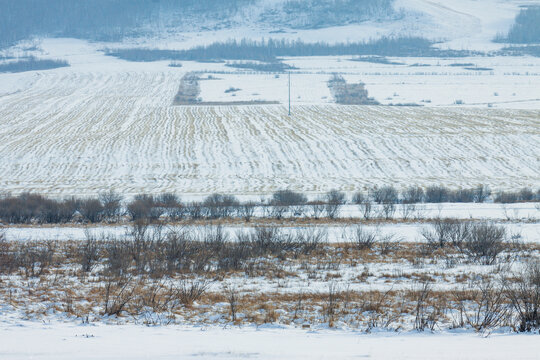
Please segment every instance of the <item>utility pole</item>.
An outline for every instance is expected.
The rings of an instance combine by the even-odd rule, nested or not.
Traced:
[[[288,97],[289,101],[288,114],[290,117],[291,113],[291,74],[289,70],[288,75]]]

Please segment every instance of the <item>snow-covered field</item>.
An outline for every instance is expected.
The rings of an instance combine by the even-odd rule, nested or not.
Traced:
[[[100,61],[100,55],[94,54],[83,64],[75,62],[87,57],[73,55],[73,68],[0,76],[18,86],[25,80],[29,85],[23,89],[0,97],[0,113],[3,123],[0,133],[0,184],[3,190],[17,193],[30,190],[53,195],[80,194],[88,195],[112,188],[126,194],[167,191],[188,194],[207,194],[213,192],[261,194],[285,187],[314,193],[335,188],[347,191],[361,190],[373,185],[444,184],[452,186],[473,186],[482,182],[496,189],[514,189],[524,186],[538,187],[540,128],[538,111],[464,108],[354,107],[331,105],[293,105],[293,115],[289,117],[285,106],[173,107],[172,102],[184,69],[167,69],[165,64],[134,64],[112,59],[105,68]],[[254,75],[248,83],[257,84],[266,78],[272,94],[286,96],[273,85],[286,82],[268,75]],[[203,100],[221,100],[205,96],[205,82],[214,84],[217,80],[203,81]],[[200,68],[210,64],[195,64]],[[381,76],[389,81],[393,76]],[[260,96],[272,100],[271,95]]]
[[[264,28],[240,18],[231,22],[242,26],[216,31],[169,33],[115,44],[68,39],[43,39],[8,50],[7,55],[67,60],[70,68],[0,75],[0,191],[16,193],[31,191],[54,196],[93,195],[111,189],[124,194],[175,192],[188,201],[217,191],[257,199],[283,187],[307,193],[311,199],[333,188],[350,193],[377,186],[444,185],[456,188],[487,184],[495,191],[540,186],[540,58],[500,56],[460,58],[387,58],[396,65],[352,60],[352,56],[287,58],[281,60],[292,66],[292,116],[287,115],[288,89],[287,75],[240,70],[217,63],[182,62],[182,68],[170,68],[168,62],[132,63],[103,55],[104,48],[137,47],[179,49],[237,38],[341,42],[369,40],[387,36],[422,36],[439,42],[442,49],[489,51],[505,46],[491,41],[508,30],[521,6],[539,3],[535,0],[397,0],[396,10],[403,9],[402,18],[327,28],[303,30]],[[248,257],[238,268],[215,271],[218,261],[198,273],[177,269],[164,276],[130,270],[127,277],[111,275],[109,248],[101,248],[99,263],[85,274],[79,259],[87,234],[129,240],[129,225],[100,226],[9,226],[0,228],[2,262],[10,256],[9,249],[20,249],[19,268],[0,268],[0,359],[213,359],[217,358],[296,359],[539,359],[538,335],[515,335],[515,312],[480,335],[472,330],[474,320],[459,324],[458,313],[483,314],[480,299],[467,298],[458,312],[459,294],[477,291],[479,286],[502,287],[503,278],[514,280],[526,263],[538,260],[540,237],[540,210],[536,204],[486,204],[418,205],[412,220],[401,221],[399,205],[393,221],[371,222],[362,229],[378,234],[373,248],[360,250],[350,244],[356,227],[342,218],[361,218],[357,206],[345,205],[338,220],[328,224],[287,224],[281,232],[321,231],[328,235],[324,248],[302,255],[287,253]],[[492,265],[482,265],[457,248],[428,249],[421,233],[438,217],[490,221],[506,228],[507,247]],[[363,81],[370,95],[383,105],[414,103],[423,107],[336,106],[326,83],[333,73],[340,73],[349,83]],[[281,105],[249,106],[172,106],[181,79],[188,72],[199,73],[202,102],[275,101]],[[206,296],[189,305],[173,300],[172,305],[149,309],[152,296],[171,296],[187,275],[211,280]],[[415,332],[414,297],[421,283],[429,284],[435,332]],[[137,293],[121,316],[105,315],[104,294],[107,281],[113,281],[113,296],[120,300],[126,287]],[[233,221],[222,228],[232,242],[264,221],[256,216],[249,227]],[[341,292],[335,324],[327,311],[331,289]],[[240,296],[240,313],[235,321],[225,294],[230,290]],[[166,228],[200,235],[209,228],[183,224]],[[36,256],[45,254],[43,244],[50,244],[57,262]],[[259,9],[253,7],[239,17],[255,18]],[[33,273],[50,261],[42,275]],[[266,7],[283,0],[267,0]]]
[[[357,332],[324,330],[315,331],[286,328],[280,326],[236,328],[228,329],[209,327],[181,327],[105,326],[80,326],[69,324],[18,323],[11,325],[1,324],[2,340],[0,347],[0,357],[15,360],[32,358],[41,360],[74,359],[191,359],[237,359],[242,358],[265,359],[351,359],[365,358],[376,359],[449,359],[502,359],[536,359],[540,349],[538,335],[495,334],[487,338],[474,334],[460,331],[436,334],[407,333],[403,334],[379,333],[366,335]],[[21,339],[33,339],[22,346]]]

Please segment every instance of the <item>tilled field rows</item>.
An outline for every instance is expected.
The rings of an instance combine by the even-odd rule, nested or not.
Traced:
[[[294,107],[292,116],[288,117],[286,107],[279,105],[257,106],[171,107],[179,82],[180,73],[158,72],[78,73],[44,74],[27,90],[0,98],[0,189],[17,193],[30,190],[54,195],[91,194],[110,189],[129,194],[144,192],[173,192],[195,194],[226,192],[241,194],[260,194],[283,188],[312,192],[326,191],[333,188],[349,191],[360,190],[374,185],[443,184],[454,186],[471,186],[482,183],[501,189],[540,185],[540,111],[448,108],[362,107],[329,105]]]

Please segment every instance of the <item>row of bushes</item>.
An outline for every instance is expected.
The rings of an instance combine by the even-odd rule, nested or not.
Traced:
[[[315,229],[309,229],[286,233],[276,227],[256,228],[249,232],[239,232],[232,237],[219,226],[203,228],[200,232],[174,231],[164,232],[160,226],[152,227],[144,222],[137,222],[125,237],[105,237],[99,238],[88,233],[86,240],[75,247],[65,248],[57,241],[35,242],[27,242],[19,244],[9,243],[0,237],[0,273],[8,274],[18,272],[27,277],[38,277],[48,272],[53,265],[64,260],[58,259],[62,253],[70,260],[79,265],[83,272],[88,273],[96,269],[100,275],[113,274],[118,276],[146,274],[154,278],[184,273],[210,274],[221,271],[254,271],[259,258],[269,256],[281,259],[313,254],[328,243],[327,232]]]
[[[89,274],[102,281],[103,291],[91,291],[100,296],[104,315],[120,315],[127,312],[127,306],[134,300],[137,284],[150,284],[149,292],[142,293],[146,299],[153,299],[157,289],[151,284],[161,284],[177,275],[184,279],[186,275],[201,280],[181,281],[177,284],[171,283],[167,299],[187,307],[203,295],[209,284],[208,279],[223,279],[230,272],[240,271],[249,277],[259,277],[261,273],[267,274],[272,265],[289,263],[292,258],[303,264],[306,257],[317,260],[322,269],[339,270],[341,256],[351,248],[342,243],[335,249],[325,245],[327,234],[311,230],[287,234],[276,228],[259,228],[247,233],[239,232],[233,242],[218,226],[197,234],[182,232],[163,233],[159,227],[152,229],[143,223],[135,224],[127,239],[112,238],[98,239],[90,236],[81,244],[49,241],[45,242],[8,242],[0,238],[0,274],[19,274],[28,278],[54,277],[56,282],[61,275],[55,271],[60,267],[69,273],[71,285],[74,275],[84,279]],[[466,289],[449,292],[449,300],[439,303],[429,280],[423,281],[420,287],[406,294],[396,294],[401,302],[411,300],[414,304],[412,312],[417,330],[433,330],[442,319],[440,311],[449,311],[457,315],[454,327],[472,326],[478,332],[490,331],[500,326],[512,326],[518,331],[535,331],[540,329],[540,263],[532,261],[519,273],[504,274],[500,282],[479,276],[469,282]],[[452,243],[449,237],[443,245],[427,236],[428,245],[440,249],[452,246],[474,249],[480,249],[475,243],[479,241],[488,249],[494,246],[498,249],[505,230],[491,224],[484,223],[470,226],[471,239]],[[328,293],[321,295],[326,304],[322,308],[329,323],[339,319],[339,309],[350,302],[352,293],[342,290],[330,281]],[[231,319],[235,322],[235,311],[240,295],[234,288],[227,292],[231,308]],[[358,227],[357,235],[349,240],[358,246],[364,245],[365,232]],[[336,263],[326,263],[332,251],[337,252]],[[488,264],[474,256],[469,256],[475,263]],[[419,254],[418,256],[432,260],[436,255]],[[383,240],[376,235],[375,244]],[[456,225],[469,226],[465,221]],[[373,323],[370,327],[386,326]],[[410,310],[398,312],[410,314]],[[154,311],[164,311],[152,307]]]
[[[159,220],[162,216],[174,221],[187,218],[192,219],[213,219],[237,217],[249,221],[254,215],[257,208],[263,209],[262,216],[280,219],[287,216],[294,217],[308,215],[314,218],[327,217],[332,219],[338,216],[341,206],[348,202],[345,192],[331,190],[316,200],[309,201],[305,194],[287,190],[276,191],[268,200],[242,202],[232,195],[212,194],[200,202],[183,202],[176,194],[168,193],[155,196],[146,194],[136,196],[130,201],[124,201],[122,196],[113,192],[103,193],[97,197],[83,198],[73,197],[61,200],[56,200],[37,194],[25,193],[18,196],[0,196],[0,221],[11,223],[63,223],[75,221],[92,223],[101,222],[117,222],[126,216],[135,221],[142,219]],[[396,211],[396,204],[403,204],[455,202],[483,202],[490,197],[491,192],[485,185],[472,189],[451,190],[443,186],[431,186],[424,189],[420,187],[410,187],[400,192],[392,186],[374,188],[366,193],[355,193],[349,203],[359,205],[366,219],[372,218],[372,203],[382,205],[381,216],[390,219]],[[496,202],[505,203],[523,201],[540,201],[540,190],[535,193],[530,189],[525,188],[516,192],[504,192],[496,194],[492,199]]]

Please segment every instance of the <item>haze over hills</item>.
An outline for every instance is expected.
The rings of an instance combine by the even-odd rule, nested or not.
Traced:
[[[452,2],[423,0],[254,0],[195,1],[149,0],[50,0],[23,0],[19,1],[1,0],[0,5],[3,10],[0,14],[0,47],[10,46],[19,41],[35,37],[70,37],[101,41],[126,41],[151,44],[157,47],[187,47],[224,39],[246,37],[254,39],[265,37],[293,39],[300,38],[305,41],[345,42],[375,39],[384,36],[396,37],[413,36],[447,42],[447,46],[459,49],[476,49],[497,48],[492,42],[498,35],[504,37],[510,29],[522,6],[536,5],[538,1],[522,0],[457,0]],[[534,13],[527,21],[534,26],[538,15]]]

